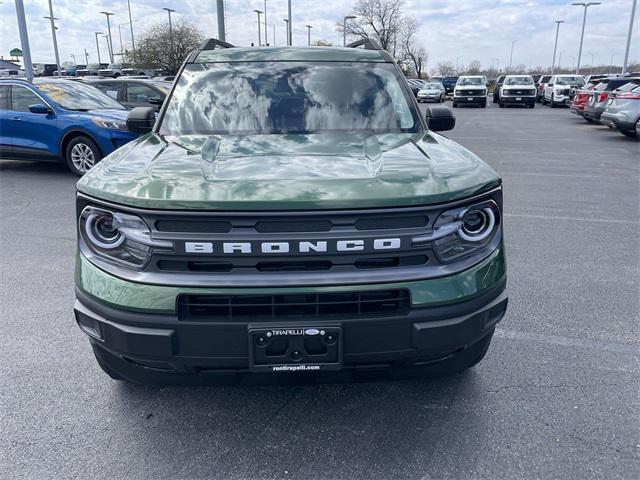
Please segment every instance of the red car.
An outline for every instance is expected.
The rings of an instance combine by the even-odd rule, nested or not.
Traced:
[[[576,92],[570,105],[570,111],[575,114],[579,116],[583,117],[584,110],[587,103],[589,97],[589,93],[599,82],[599,80],[595,80],[595,81],[587,84]]]

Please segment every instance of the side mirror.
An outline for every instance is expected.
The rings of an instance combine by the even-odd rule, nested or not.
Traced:
[[[445,106],[432,106],[427,109],[426,116],[426,121],[430,130],[435,131],[444,131],[451,130],[455,127],[456,119],[451,109]]]
[[[40,104],[34,104],[29,106],[28,108],[31,113],[40,114],[49,114],[54,112],[47,106],[48,105],[38,103]]]
[[[131,110],[127,118],[126,124],[129,131],[136,134],[144,134],[151,131],[155,123],[156,117],[154,108],[150,107],[136,107]]]
[[[162,105],[163,101],[163,99],[159,97],[149,97],[148,99],[148,103],[154,105]]]
[[[555,85],[552,83],[547,83],[547,86],[552,87]]]

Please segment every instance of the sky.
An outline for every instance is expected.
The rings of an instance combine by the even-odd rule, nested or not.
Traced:
[[[575,65],[578,53],[583,7],[571,6],[571,0],[404,0],[404,13],[415,17],[419,28],[418,38],[429,53],[428,70],[435,68],[439,62],[449,61],[463,65],[477,59],[483,66],[508,65],[511,45],[514,40],[513,65],[523,64],[530,68],[551,65],[555,35],[555,20],[563,20],[558,41],[558,56],[562,55],[562,66]],[[125,48],[131,44],[126,0],[52,0],[58,28],[57,35],[61,62],[71,61],[73,53],[79,63],[84,63],[84,48],[88,51],[90,64],[97,61],[94,31],[107,32],[106,19],[99,11],[110,11],[116,14],[111,18],[113,42],[117,52],[120,47],[118,28],[120,24]],[[589,8],[581,65],[605,65],[622,63],[630,19],[632,0],[601,0],[602,4]],[[342,44],[342,35],[335,28],[337,22],[350,13],[355,0],[292,0],[293,45],[307,45],[307,25],[311,25],[311,40],[327,40],[336,45]],[[175,9],[174,18],[182,17],[196,24],[206,36],[217,37],[216,0],[131,0],[134,31],[136,35],[153,23],[167,21],[166,6]],[[264,0],[225,0],[227,40],[233,44],[247,46],[257,41],[257,15],[253,10],[264,10]],[[49,21],[43,18],[49,14],[47,0],[24,0],[33,62],[55,63]],[[0,0],[0,55],[7,59],[12,48],[20,47],[14,0]],[[284,45],[287,0],[266,0],[269,41],[278,45]],[[640,62],[640,5],[636,11],[629,63]],[[108,55],[104,38],[100,45],[103,62]]]

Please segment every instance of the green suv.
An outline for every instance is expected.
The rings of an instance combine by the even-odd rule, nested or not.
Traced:
[[[496,324],[506,314],[506,269],[502,229],[502,183],[495,171],[466,149],[433,131],[453,128],[455,119],[448,107],[431,107],[424,118],[401,72],[389,54],[367,40],[345,48],[238,48],[211,38],[187,58],[157,119],[152,108],[134,108],[127,121],[130,131],[145,134],[105,158],[77,183],[78,238],[75,319],[89,338],[99,365],[113,378],[141,383],[176,384],[352,379],[382,372],[391,377],[453,373],[477,364],[487,352]]]

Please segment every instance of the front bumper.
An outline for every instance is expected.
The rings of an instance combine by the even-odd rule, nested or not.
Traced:
[[[435,100],[433,101],[438,100],[444,95],[444,93],[440,94],[434,94],[418,94],[417,99],[420,101]]]
[[[554,92],[553,97],[553,103],[557,105],[570,105],[571,99],[570,95],[565,95]]]
[[[274,327],[273,323],[253,323],[233,322],[216,324],[183,322],[176,316],[126,312],[109,307],[78,291],[74,312],[76,320],[82,331],[89,335],[94,348],[106,352],[120,361],[135,367],[170,374],[196,374],[201,373],[242,374],[249,373],[249,352],[248,329]],[[506,311],[508,300],[505,290],[506,281],[477,298],[457,304],[412,310],[405,316],[378,318],[366,318],[317,321],[307,327],[341,327],[343,332],[343,369],[404,367],[436,362],[449,358],[475,344],[491,333]],[[296,327],[301,325],[287,322],[278,326]]]
[[[501,96],[500,101],[506,104],[523,104],[528,105],[535,104],[536,100],[536,95],[530,96]]]
[[[99,270],[80,255],[76,272],[76,293],[75,318],[81,330],[89,336],[97,355],[104,354],[128,367],[120,375],[135,381],[130,370],[151,370],[164,374],[229,373],[233,375],[249,373],[249,328],[279,327],[341,327],[343,331],[343,370],[412,366],[447,359],[477,343],[492,332],[495,325],[504,315],[507,307],[506,274],[503,251],[501,247],[484,261],[466,271],[449,277],[395,284],[300,288],[256,289],[221,289],[166,287],[137,284],[113,277]],[[277,292],[281,294],[304,291],[318,291],[373,290],[382,288],[404,288],[410,292],[411,304],[407,311],[389,316],[357,316],[305,321],[293,320],[255,322],[239,319],[212,322],[184,320],[175,308],[177,295],[191,292],[206,293],[223,292],[255,295],[259,292]]]
[[[576,107],[578,106],[571,105],[570,108],[570,112],[581,117],[583,117],[583,115],[584,107]]]
[[[452,100],[456,103],[473,103],[477,104],[486,103],[487,99],[487,95],[484,95],[480,96],[454,96]]]

